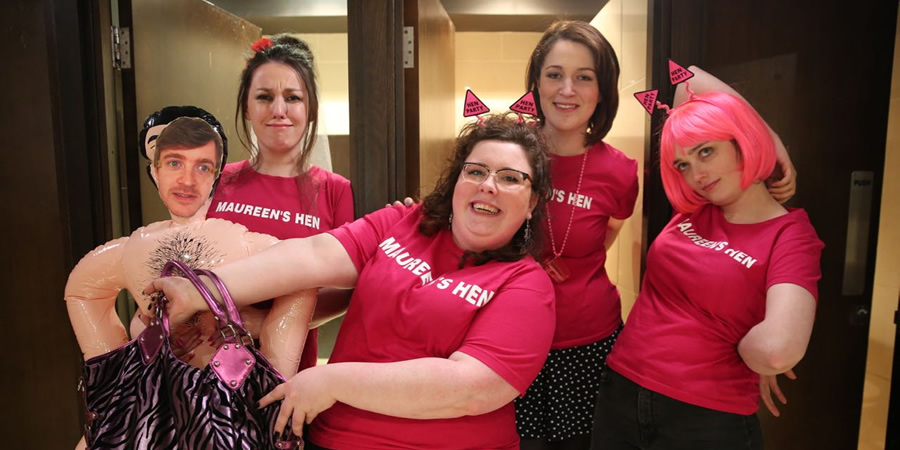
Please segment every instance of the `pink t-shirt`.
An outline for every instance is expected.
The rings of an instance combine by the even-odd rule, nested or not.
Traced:
[[[218,218],[244,225],[251,231],[265,233],[283,239],[308,237],[337,227],[354,220],[353,195],[349,180],[339,175],[314,166],[310,167],[302,187],[298,186],[297,177],[283,177],[261,174],[252,169],[249,162],[245,160],[227,164],[224,168],[206,218]],[[300,370],[317,365],[317,330],[310,330],[299,365]]]
[[[821,275],[819,260],[823,246],[804,211],[790,208],[788,214],[756,224],[733,224],[726,221],[720,207],[707,205],[692,215],[677,214],[657,237],[648,253],[646,270],[641,291],[625,327],[608,359],[608,365],[623,376],[646,388],[687,403],[721,411],[746,415],[753,414],[758,408],[759,376],[744,363],[737,350],[738,344],[750,329],[764,319],[767,289],[776,284],[789,283],[805,288],[817,299],[817,282]]]
[[[418,206],[385,208],[329,233],[340,240],[360,273],[350,306],[341,328],[329,363],[350,362],[392,362],[428,357],[446,358],[458,350],[481,361],[523,394],[541,368],[549,351],[554,325],[554,300],[552,283],[539,265],[529,256],[513,263],[490,262],[481,266],[458,267],[462,251],[454,244],[450,231],[442,230],[430,238],[418,232],[417,227],[422,215]],[[416,420],[397,418],[365,411],[339,403],[318,415],[311,425],[310,441],[327,448],[451,448],[455,449],[518,448],[519,439],[516,431],[513,405],[511,401],[496,411],[481,415],[439,420]]]
[[[554,195],[548,204],[551,218],[553,235],[557,252],[561,249],[573,209],[572,227],[560,258],[571,273],[570,277],[562,283],[554,283],[557,301],[557,325],[552,348],[556,349],[587,345],[611,335],[621,322],[621,307],[618,291],[610,281],[605,270],[606,254],[604,243],[609,218],[626,219],[632,214],[638,191],[637,163],[610,145],[601,142],[589,148],[581,188],[576,190],[585,155],[566,156],[552,155],[551,170]],[[550,237],[545,230],[545,256],[552,257]]]
[[[283,177],[261,174],[252,169],[247,160],[226,164],[207,214],[207,218],[220,218],[244,225],[251,231],[267,233],[280,239],[285,239],[312,236],[335,228],[354,220],[353,197],[350,183],[346,178],[312,165],[307,173],[302,190],[298,185],[296,177]]]

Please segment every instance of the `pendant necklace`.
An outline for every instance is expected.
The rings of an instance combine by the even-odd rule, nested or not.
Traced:
[[[561,256],[565,248],[573,222],[576,206],[573,204],[567,227],[559,250],[557,251],[550,217],[549,204],[546,207],[548,230],[551,243],[552,257],[548,257],[542,264],[543,268],[554,282],[561,283],[570,277],[570,272],[562,260]],[[585,149],[581,170],[576,188],[575,195],[580,194],[580,190],[586,165],[586,162],[589,149]]]

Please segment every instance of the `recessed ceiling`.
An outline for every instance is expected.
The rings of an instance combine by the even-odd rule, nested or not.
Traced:
[[[524,31],[541,32],[551,23],[558,19],[584,20],[591,21],[609,0],[441,0],[455,26],[457,31]]]
[[[440,0],[458,31],[541,31],[556,19],[574,19],[590,21],[609,0]],[[208,0],[214,4],[261,27],[266,35],[282,32],[320,33],[347,32],[346,16],[347,12],[346,0],[257,0],[253,1],[239,0]]]

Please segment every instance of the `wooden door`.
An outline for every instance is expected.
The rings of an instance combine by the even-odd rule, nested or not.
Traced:
[[[3,162],[0,166],[0,204],[5,212],[0,228],[3,237],[0,281],[3,287],[0,333],[4,348],[0,372],[0,395],[4,406],[0,415],[0,431],[3,449],[72,449],[79,439],[81,406],[76,388],[81,366],[80,352],[68,319],[63,296],[67,275],[80,256],[107,238],[110,226],[108,196],[105,192],[104,143],[100,138],[103,122],[97,95],[99,51],[93,42],[110,31],[99,24],[98,2],[10,0],[0,4],[0,22],[4,39],[0,40],[0,50],[6,63],[0,74],[4,91],[0,131],[4,137]]]
[[[885,449],[900,449],[900,381],[900,345],[900,332],[897,332],[897,325],[900,324],[900,295],[898,295],[898,301],[897,308],[894,312],[895,335],[894,348],[892,367],[892,377],[890,387],[888,416],[887,421],[887,430],[885,440]]]
[[[128,123],[140,129],[144,119],[151,113],[169,105],[194,105],[209,111],[223,124],[227,136],[232,137],[230,144],[232,160],[244,159],[249,156],[243,152],[234,127],[236,99],[239,82],[239,75],[245,66],[250,44],[261,37],[261,28],[203,0],[130,0],[132,29],[134,97],[125,99],[125,103],[133,103],[136,116],[124,118]],[[139,158],[135,161],[139,166],[143,224],[170,219],[168,212],[159,198],[157,190],[142,168],[148,162]],[[126,143],[126,152],[138,156],[136,138]]]
[[[404,54],[404,74],[406,149],[407,160],[406,191],[421,198],[431,192],[453,147],[456,133],[455,124],[454,76],[455,72],[455,28],[447,12],[439,0],[404,0],[404,42],[412,41],[412,54]]]
[[[361,216],[380,208],[388,203],[431,188],[444,161],[445,149],[455,133],[453,126],[453,32],[449,17],[437,0],[387,0],[376,2],[361,0],[348,0],[348,24],[351,179],[353,183],[357,215]],[[416,69],[405,69],[403,62],[403,28],[406,23],[415,25]]]
[[[816,322],[807,355],[795,369],[800,380],[781,383],[790,403],[781,407],[782,416],[776,419],[763,409],[760,413],[768,449],[853,449],[857,445],[868,335],[868,312],[871,302],[880,197],[897,9],[897,2],[866,1],[852,5],[832,2],[787,2],[779,0],[732,1],[694,0],[660,0],[653,2],[653,85],[667,90],[666,57],[685,65],[696,64],[734,85],[755,106],[786,143],[799,173],[798,192],[788,205],[805,208],[825,245]],[[849,292],[852,282],[844,279],[845,264],[852,255],[847,246],[849,229],[868,221],[861,231],[869,233],[855,253],[863,256],[859,292]],[[871,215],[849,220],[853,173],[871,173]],[[645,192],[650,236],[655,236],[669,216],[656,174],[656,181],[648,180]],[[647,167],[658,167],[658,160]]]
[[[367,0],[347,0],[350,125],[350,179],[353,184],[356,215],[362,216],[382,207],[387,203],[407,195],[405,179],[406,165],[404,125],[403,76],[401,51],[403,0],[387,0],[375,2]]]

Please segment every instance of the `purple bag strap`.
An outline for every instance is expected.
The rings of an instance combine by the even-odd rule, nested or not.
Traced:
[[[164,267],[161,274],[161,277],[171,276],[174,269],[178,269],[183,275],[187,279],[196,287],[206,302],[219,323],[220,328],[225,327],[229,323],[228,316],[224,314],[222,310],[206,286],[194,272],[190,267],[183,263],[175,260],[170,260]],[[167,314],[162,315],[164,328],[168,331],[169,327]]]
[[[200,275],[205,275],[213,281],[221,296],[225,305],[230,321],[242,327],[243,327],[242,319],[232,298],[224,283],[219,276],[210,270],[204,269],[196,269],[195,272]]]
[[[195,272],[199,275],[205,275],[211,279],[219,291],[225,305],[230,322],[220,329],[223,337],[227,340],[233,338],[235,342],[239,341],[248,346],[253,346],[254,342],[251,333],[244,328],[241,316],[231,296],[224,283],[218,275],[211,271],[206,269],[196,269]],[[226,332],[226,328],[230,331],[231,335]]]

